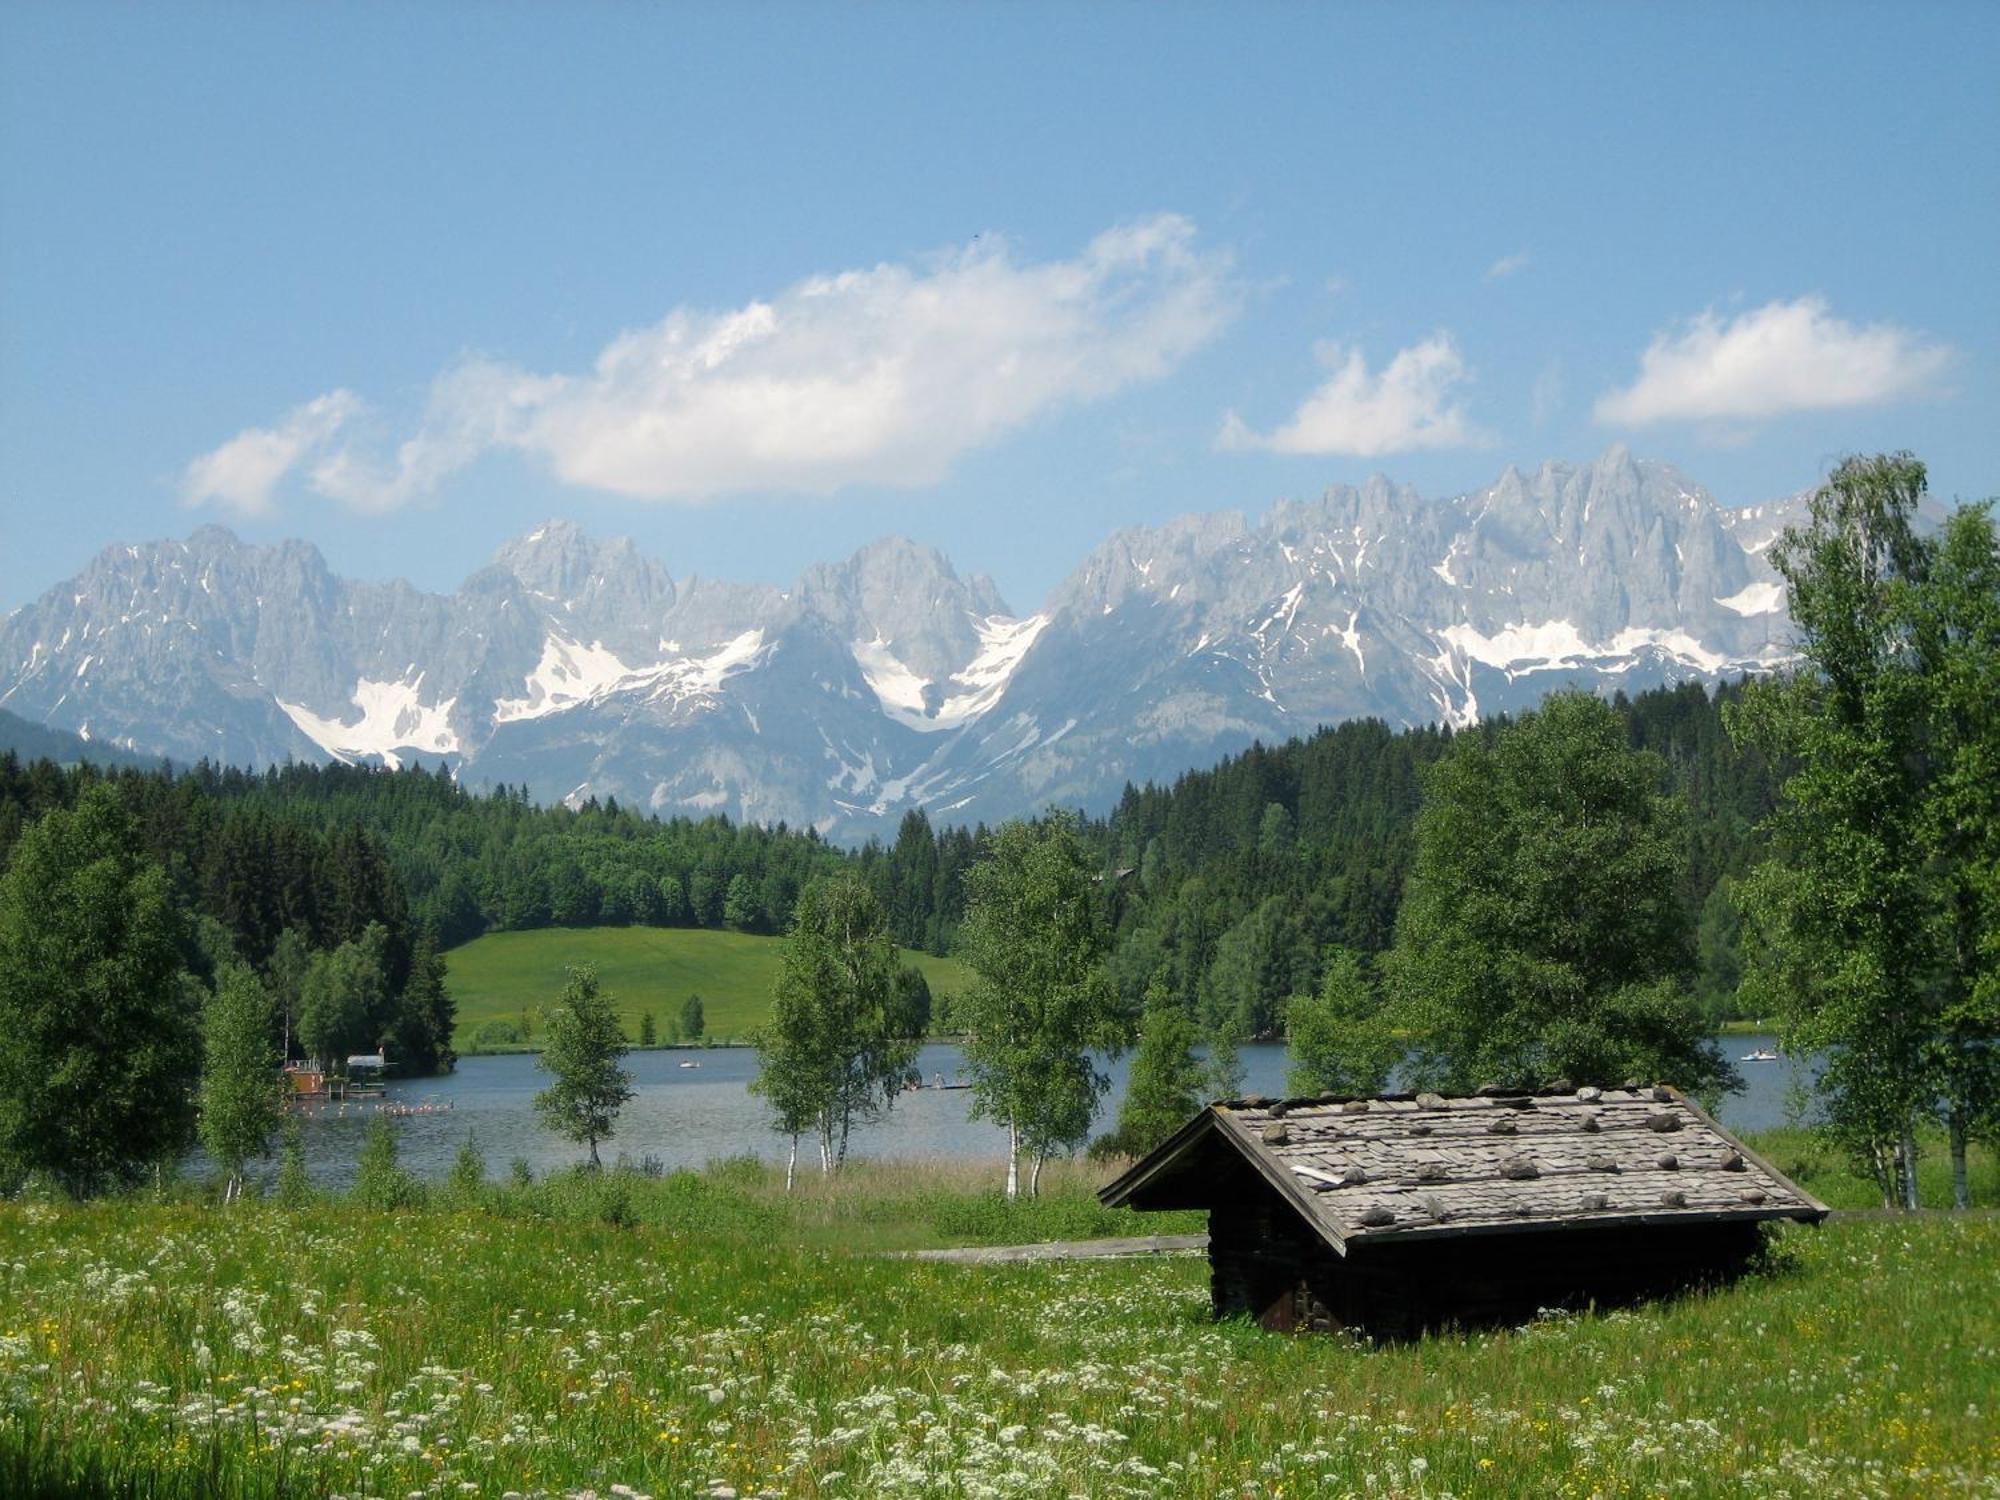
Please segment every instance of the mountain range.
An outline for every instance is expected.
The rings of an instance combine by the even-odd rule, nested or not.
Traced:
[[[600,541],[556,520],[510,542],[452,594],[338,578],[308,542],[250,546],[216,525],[182,539],[106,548],[81,573],[0,621],[0,710],[139,753],[242,764],[303,760],[447,761],[469,782],[523,783],[540,799],[608,797],[655,810],[812,825],[842,841],[886,831],[913,806],[945,821],[996,820],[1054,804],[1105,807],[1129,780],[1166,779],[1247,746],[1356,716],[1463,724],[1574,683],[1603,691],[1771,669],[1790,655],[1784,591],[1762,553],[1807,497],[1729,509],[1677,471],[1615,447],[1591,464],[1509,469],[1485,489],[1436,501],[1382,478],[1275,505],[1257,519],[1222,511],[1114,533],[1028,615],[1014,612],[985,575],[961,576],[937,550],[892,537],[805,572],[790,589],[675,576],[627,540]]]

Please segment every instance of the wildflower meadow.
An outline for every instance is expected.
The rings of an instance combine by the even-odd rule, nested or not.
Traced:
[[[943,1181],[898,1198],[883,1167],[839,1208],[732,1186],[726,1170],[658,1179],[611,1171],[565,1198],[562,1184],[501,1188],[387,1212],[340,1203],[113,1201],[0,1205],[0,1493],[144,1496],[1030,1496],[1766,1496],[2000,1494],[1999,1221],[1989,1215],[1846,1221],[1781,1235],[1764,1270],[1738,1286],[1661,1305],[1384,1347],[1211,1321],[1202,1257],[970,1266],[891,1258],[883,1244],[1105,1229],[1080,1175],[1059,1178],[1026,1220]]]

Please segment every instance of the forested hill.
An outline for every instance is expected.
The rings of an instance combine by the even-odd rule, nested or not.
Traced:
[[[110,779],[193,909],[225,925],[245,958],[262,964],[286,926],[301,926],[316,947],[347,941],[370,919],[393,931],[397,956],[426,924],[446,948],[493,929],[636,924],[784,932],[800,889],[814,874],[852,862],[882,897],[901,945],[948,953],[964,908],[963,874],[980,855],[985,829],[933,828],[920,812],[906,815],[895,842],[845,853],[810,830],[645,815],[612,802],[537,807],[520,787],[468,792],[442,769],[294,765],[259,773],[199,765],[187,771],[61,767],[0,752],[0,866],[24,824],[94,780]],[[1453,743],[1448,729],[1392,730],[1378,720],[1357,720],[1273,747],[1259,746],[1166,786],[1129,787],[1112,815],[1083,825],[1103,863],[1118,985],[1135,1006],[1149,978],[1164,966],[1175,992],[1214,1021],[1230,1016],[1248,1034],[1269,1033],[1287,996],[1313,987],[1328,944],[1378,953],[1392,940],[1424,770]],[[1657,752],[1689,807],[1690,877],[1682,894],[1705,957],[1700,987],[1713,1000],[1733,990],[1734,931],[1726,881],[1750,863],[1752,827],[1773,802],[1774,781],[1760,758],[1730,745],[1717,698],[1691,683],[1619,700],[1634,745]],[[1502,719],[1462,733],[1494,734]]]
[[[579,809],[535,806],[522,790],[502,787],[481,795],[462,789],[444,770],[294,765],[258,773],[200,765],[183,772],[67,768],[0,754],[0,865],[23,825],[51,806],[66,805],[90,782],[108,778],[138,817],[153,853],[169,866],[194,908],[228,925],[246,957],[261,962],[285,926],[297,925],[322,902],[312,890],[314,864],[381,865],[403,925],[432,927],[445,948],[493,929],[631,924],[725,926],[756,932],[782,932],[804,882],[849,857],[811,833],[730,823],[726,818],[660,820],[594,800]],[[939,841],[970,854],[971,836]]]
[[[1361,719],[1274,747],[1255,746],[1209,770],[1186,774],[1171,785],[1128,788],[1112,816],[1087,826],[1104,859],[1117,935],[1113,964],[1121,988],[1134,1005],[1152,974],[1165,967],[1175,992],[1215,1021],[1229,1015],[1247,1035],[1274,1031],[1284,998],[1317,985],[1321,955],[1330,943],[1374,953],[1389,947],[1407,868],[1424,769],[1451,746],[1452,732],[1434,728],[1395,732],[1378,721]],[[1722,704],[1742,691],[1739,683],[1712,695],[1695,683],[1613,700],[1628,720],[1630,742],[1663,758],[1668,788],[1684,796],[1689,812],[1689,874],[1682,895],[1704,964],[1697,988],[1717,1008],[1734,989],[1735,921],[1726,883],[1752,863],[1754,825],[1774,803],[1776,780],[1760,755],[1733,747],[1722,721]],[[1464,732],[1492,736],[1508,721],[1496,718]]]

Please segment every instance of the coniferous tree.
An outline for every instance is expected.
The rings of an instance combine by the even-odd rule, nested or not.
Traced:
[[[703,1001],[699,994],[690,994],[682,1004],[678,1017],[678,1029],[681,1040],[693,1042],[702,1040],[705,1033],[705,1010]]]
[[[392,1032],[395,1046],[391,1062],[401,1071],[427,1075],[451,1070],[457,1061],[453,1043],[455,1004],[446,985],[447,963],[437,949],[434,929],[427,923],[420,927]]]

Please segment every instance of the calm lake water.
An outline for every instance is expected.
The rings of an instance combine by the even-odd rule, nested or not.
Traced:
[[[756,1070],[756,1053],[748,1048],[635,1051],[626,1060],[636,1092],[619,1117],[616,1137],[601,1148],[607,1158],[654,1159],[669,1167],[698,1167],[713,1159],[750,1154],[781,1161],[789,1143],[767,1127],[763,1103],[746,1089]],[[465,1057],[451,1076],[390,1082],[389,1101],[434,1110],[399,1120],[402,1163],[422,1178],[442,1178],[469,1131],[475,1136],[493,1174],[502,1174],[515,1158],[525,1158],[539,1173],[581,1160],[581,1150],[540,1127],[531,1100],[547,1081],[531,1055]],[[929,1088],[904,1094],[883,1121],[855,1133],[850,1155],[1004,1160],[1005,1133],[988,1122],[969,1120],[969,1091]],[[329,1107],[303,1121],[309,1172],[324,1186],[343,1185],[350,1177],[373,1104]],[[1732,1129],[1755,1131],[1783,1124],[1795,1065],[1784,1061],[1738,1064],[1745,1088],[1723,1100],[1718,1118]],[[1287,1054],[1282,1044],[1244,1047],[1245,1092],[1284,1095]],[[921,1049],[918,1064],[925,1082],[961,1080],[962,1056],[954,1044],[932,1044]],[[1100,1109],[1098,1129],[1108,1128],[1123,1097],[1129,1055],[1109,1065],[1113,1087]],[[1733,1059],[1777,1044],[1771,1036],[1723,1037],[1724,1054]]]

